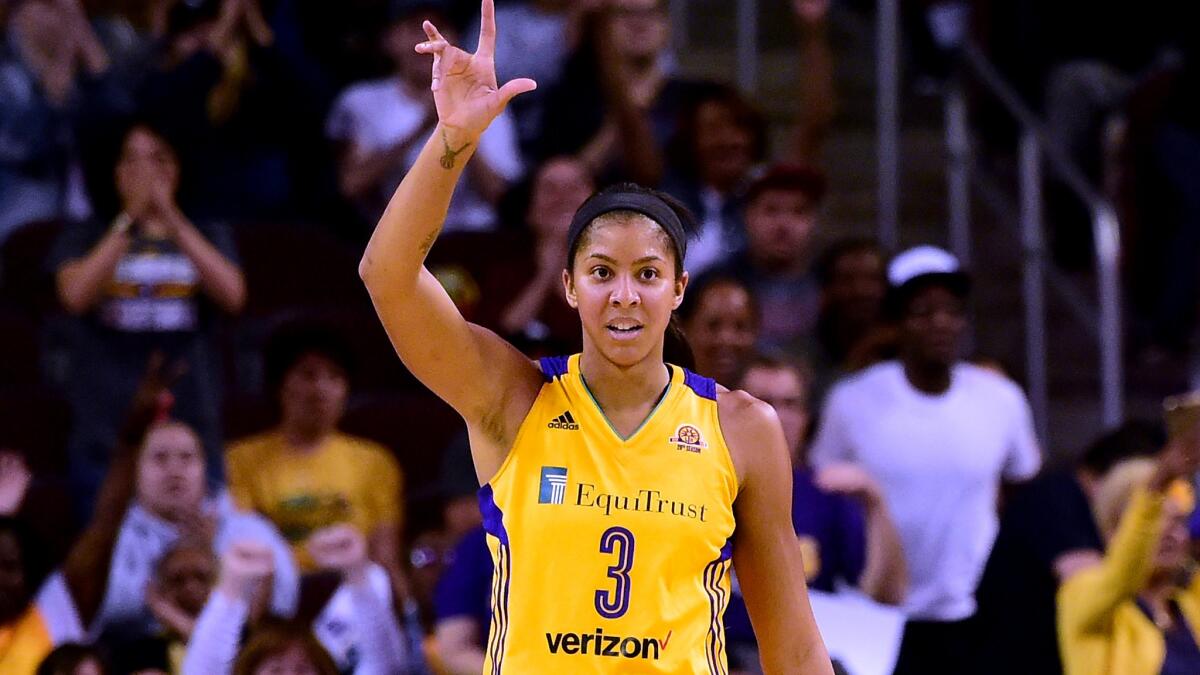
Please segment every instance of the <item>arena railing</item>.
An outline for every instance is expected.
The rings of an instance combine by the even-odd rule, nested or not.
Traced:
[[[1060,294],[1073,315],[1098,344],[1100,384],[1099,407],[1101,424],[1109,428],[1121,423],[1124,413],[1120,263],[1121,236],[1117,213],[1110,199],[1096,188],[1064,148],[1049,135],[1043,122],[990,62],[976,43],[969,41],[963,46],[960,61],[963,75],[950,83],[944,97],[945,135],[948,157],[947,181],[949,242],[953,251],[964,260],[970,260],[971,188],[976,186],[986,193],[988,185],[972,180],[974,164],[968,106],[962,76],[971,76],[973,84],[996,100],[1019,127],[1017,155],[1019,229],[1021,234],[1027,387],[1042,439],[1046,438],[1048,401],[1047,334],[1045,293],[1047,286]],[[1044,205],[1042,171],[1045,166],[1085,205],[1090,215],[1098,307],[1093,311],[1091,301],[1054,267],[1045,247],[1043,220]],[[995,195],[981,194],[985,200],[997,201]],[[880,154],[890,145],[880,142]],[[894,0],[883,0],[883,4],[894,4]]]

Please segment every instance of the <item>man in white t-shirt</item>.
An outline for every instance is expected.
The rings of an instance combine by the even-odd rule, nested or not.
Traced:
[[[372,222],[379,218],[399,183],[418,156],[438,120],[430,87],[429,57],[414,52],[415,45],[427,40],[421,21],[431,19],[450,42],[458,43],[451,24],[434,10],[420,5],[400,10],[381,38],[381,49],[396,67],[392,76],[353,84],[338,97],[326,122],[326,136],[337,146],[339,188],[343,196],[357,205],[363,216]],[[497,227],[496,203],[512,184],[523,174],[515,125],[508,112],[502,112],[482,135],[475,155],[454,193],[446,218],[446,231],[487,231]]]
[[[903,608],[909,616],[896,674],[972,673],[974,592],[997,530],[997,501],[1000,482],[1027,480],[1040,468],[1040,455],[1027,400],[1018,386],[1001,375],[959,360],[959,352],[968,321],[964,304],[970,282],[951,253],[926,245],[899,254],[889,266],[889,309],[897,320],[900,336],[899,359],[876,364],[832,388],[810,458],[815,467],[846,461],[859,462],[881,486],[901,537],[910,576],[909,592]]]

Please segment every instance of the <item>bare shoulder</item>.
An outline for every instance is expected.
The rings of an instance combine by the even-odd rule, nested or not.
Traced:
[[[740,483],[751,468],[762,461],[774,447],[786,454],[786,447],[781,426],[775,411],[770,405],[741,390],[730,390],[718,385],[717,399],[719,419],[723,435],[732,457]]]

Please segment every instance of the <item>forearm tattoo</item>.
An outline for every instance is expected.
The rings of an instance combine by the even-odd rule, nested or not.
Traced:
[[[444,148],[444,152],[440,159],[441,167],[447,170],[454,168],[456,157],[470,146],[470,142],[465,143],[458,150],[453,150],[450,146],[444,129],[442,129],[442,136]]]

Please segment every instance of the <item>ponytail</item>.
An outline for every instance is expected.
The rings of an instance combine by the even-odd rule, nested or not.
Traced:
[[[693,371],[695,370],[695,358],[681,321],[676,313],[672,313],[669,323],[664,336],[664,342],[663,355],[664,361]]]

